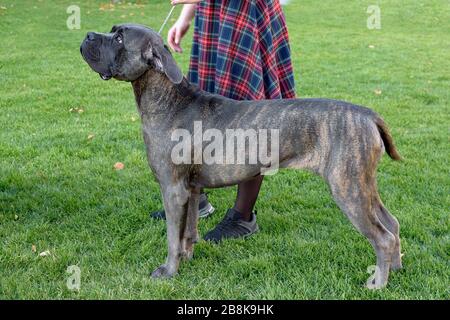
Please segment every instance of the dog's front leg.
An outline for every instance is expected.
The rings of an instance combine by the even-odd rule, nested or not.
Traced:
[[[199,203],[200,189],[196,188],[191,191],[190,196],[188,202],[188,209],[187,213],[186,224],[182,241],[183,253],[183,257],[187,260],[191,259],[193,255],[194,244],[198,241],[198,232],[197,228],[198,222],[198,213]]]
[[[180,259],[183,255],[183,250],[182,241],[184,234],[187,218],[189,191],[183,185],[181,182],[177,184],[161,187],[163,195],[164,205],[166,216],[168,251],[168,255],[165,263],[152,272],[152,278],[165,278],[170,277],[176,274],[179,266]]]

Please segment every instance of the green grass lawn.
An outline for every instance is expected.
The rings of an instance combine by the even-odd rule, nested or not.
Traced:
[[[81,8],[81,30],[68,30],[66,25],[68,1],[0,0],[0,299],[116,298],[175,299],[186,298],[231,299],[448,299],[450,295],[450,174],[449,170],[450,78],[450,7],[447,0],[401,1],[294,0],[285,10],[289,31],[299,97],[324,97],[341,99],[368,106],[380,113],[390,126],[398,148],[406,161],[398,163],[384,157],[378,169],[379,190],[385,205],[400,220],[404,270],[391,274],[388,288],[373,292],[364,288],[367,267],[375,263],[375,254],[367,240],[357,232],[333,202],[326,184],[319,178],[303,171],[284,171],[265,180],[257,205],[260,233],[247,240],[226,241],[219,246],[201,242],[197,245],[194,260],[181,265],[179,276],[167,281],[153,281],[148,274],[166,258],[165,224],[148,218],[149,212],[161,207],[160,193],[155,179],[148,168],[139,121],[130,84],[116,81],[103,82],[81,59],[79,46],[87,31],[109,31],[113,23],[136,22],[158,29],[170,7],[169,0],[132,2],[110,8],[97,1],[75,1]],[[217,213],[198,224],[202,235],[216,224],[233,203],[236,188],[210,190],[210,197]],[[367,30],[367,6],[378,3],[381,8],[381,30]],[[81,268],[81,288],[79,292],[67,290],[67,269],[72,264]],[[184,54],[176,56],[178,63],[187,71],[191,34],[184,41]],[[112,166],[119,161],[125,164],[124,170],[116,171]],[[51,255],[41,258],[40,253],[48,250]]]

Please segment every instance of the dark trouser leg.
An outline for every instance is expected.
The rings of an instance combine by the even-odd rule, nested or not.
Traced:
[[[239,184],[238,187],[237,197],[233,209],[239,212],[243,215],[243,219],[247,221],[251,219],[252,212],[258,196],[264,176],[260,175]]]

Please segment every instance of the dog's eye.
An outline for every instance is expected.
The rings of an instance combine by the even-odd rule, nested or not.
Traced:
[[[115,40],[120,44],[124,43],[123,42],[123,39],[121,35],[120,34],[116,36]]]

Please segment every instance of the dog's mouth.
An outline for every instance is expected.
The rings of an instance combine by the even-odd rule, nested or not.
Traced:
[[[105,74],[99,73],[99,74],[101,78],[101,79],[106,81],[111,79],[112,77],[113,76],[109,74]]]
[[[112,79],[113,75],[111,71],[111,65],[107,68],[102,67],[104,68],[99,67],[100,63],[100,54],[99,50],[83,44],[80,48],[80,51],[83,57],[93,70],[98,72],[101,78],[101,79],[106,81]],[[106,69],[107,69],[106,72],[102,71]]]
[[[105,73],[103,70],[96,71],[100,74],[101,79],[106,81],[109,80],[114,77],[117,73],[113,65],[109,65],[106,69],[107,69]]]

